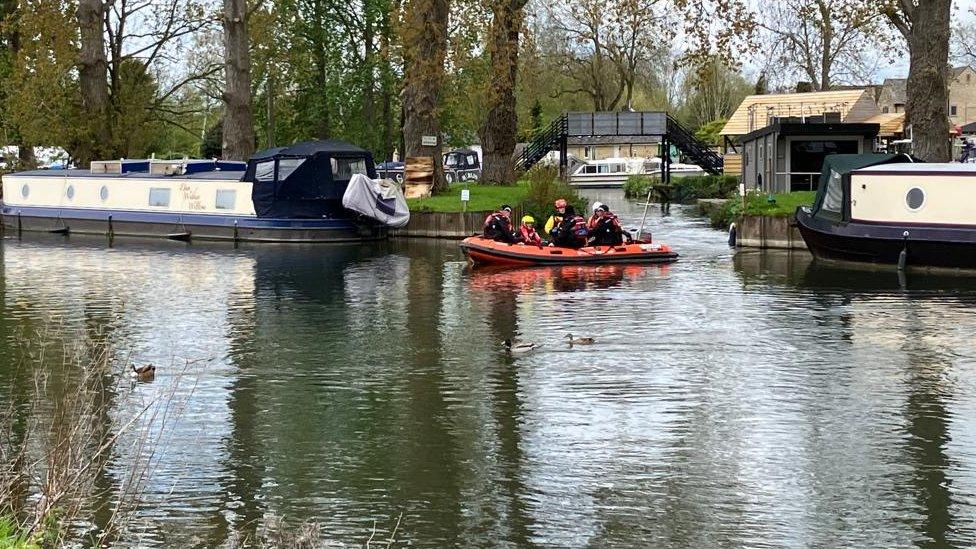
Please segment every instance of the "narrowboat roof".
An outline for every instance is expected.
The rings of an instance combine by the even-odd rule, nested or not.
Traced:
[[[914,163],[912,164],[889,164],[872,166],[855,170],[855,173],[881,173],[896,172],[903,173],[907,172],[914,173],[957,173],[971,175],[976,175],[976,164],[964,163]]]
[[[240,180],[244,173],[244,169],[199,172],[181,175],[152,174],[143,172],[111,173],[92,173],[86,169],[50,170],[39,169],[7,174],[3,177],[25,177],[80,178],[143,179],[183,179],[206,180]]]

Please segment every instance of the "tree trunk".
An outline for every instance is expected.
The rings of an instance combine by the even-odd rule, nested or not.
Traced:
[[[79,84],[85,121],[89,130],[86,135],[81,138],[78,149],[74,155],[79,165],[86,166],[95,158],[111,150],[112,137],[110,118],[110,102],[107,77],[107,63],[105,49],[105,6],[101,0],[79,0],[76,15],[79,27]]]
[[[405,157],[411,156],[432,157],[434,164],[434,191],[447,187],[442,165],[442,140],[440,128],[440,92],[443,82],[449,10],[448,0],[410,0],[405,4],[403,45],[404,51],[404,88],[402,96],[404,115],[403,133]],[[433,136],[436,142],[434,146],[423,145],[423,136]]]
[[[897,14],[888,14],[897,28],[905,37],[909,47],[910,65],[906,87],[907,97],[905,108],[906,114],[906,126],[911,125],[914,154],[923,160],[930,162],[948,162],[951,158],[948,111],[948,53],[949,49],[951,0],[920,0],[917,6],[903,3],[904,19],[899,19]]]
[[[381,155],[384,160],[392,160],[393,147],[393,80],[390,56],[390,37],[391,31],[389,23],[389,10],[384,10],[380,20],[380,72],[383,122],[382,133]]]
[[[495,184],[510,184],[514,182],[512,159],[516,143],[517,119],[515,93],[518,59],[519,36],[522,25],[525,0],[493,0],[492,5],[493,17],[490,29],[490,51],[491,63],[487,114],[479,133],[482,145],[483,161],[482,181]]]
[[[252,107],[249,44],[247,25],[247,0],[224,0],[223,30],[225,61],[225,90],[223,96],[225,111],[223,127],[223,158],[229,160],[247,160],[254,151],[255,141]]]

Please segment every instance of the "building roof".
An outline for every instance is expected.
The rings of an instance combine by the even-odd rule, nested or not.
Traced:
[[[907,78],[886,78],[882,85],[883,89],[887,89],[891,100],[892,104],[905,104],[907,100]]]
[[[776,123],[761,128],[740,137],[740,141],[744,143],[772,133],[777,133],[781,136],[811,135],[816,136],[828,135],[833,136],[857,136],[874,137],[878,135],[879,128],[878,124],[872,123]]]
[[[872,92],[863,89],[785,94],[753,95],[747,96],[729,119],[719,134],[724,135],[741,136],[768,125],[769,118],[773,116],[788,117],[798,117],[822,114],[826,112],[840,112],[842,122],[862,122],[878,113]]]
[[[874,123],[879,124],[880,128],[878,133],[879,137],[892,137],[896,135],[904,133],[905,113],[884,113],[876,115],[865,122],[870,123]]]

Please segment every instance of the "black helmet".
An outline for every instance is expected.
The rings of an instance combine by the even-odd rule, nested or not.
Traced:
[[[504,204],[499,208],[499,211],[507,210],[508,212],[512,212],[512,208],[510,205]]]

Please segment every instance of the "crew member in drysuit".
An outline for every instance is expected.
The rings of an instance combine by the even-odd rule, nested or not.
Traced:
[[[600,216],[602,212],[600,208],[604,205],[600,202],[595,202],[592,207],[592,213],[590,218],[588,219],[587,224],[588,229],[591,231],[596,228],[596,223]]]
[[[556,213],[550,216],[546,222],[544,228],[546,233],[553,239],[555,238],[554,231],[558,231],[558,228],[566,211],[567,201],[563,199],[557,199],[555,202]]]
[[[592,224],[590,227],[590,238],[589,242],[593,245],[619,245],[623,243],[624,237],[624,232],[616,215],[609,211],[609,207],[605,205],[600,205],[595,215],[595,219],[591,218]]]
[[[535,221],[533,217],[529,215],[523,216],[518,235],[519,241],[527,245],[532,245],[541,247],[543,242],[541,237],[535,229]]]
[[[566,205],[564,212],[563,217],[553,238],[553,244],[557,246],[571,248],[580,248],[586,245],[588,233],[586,219],[576,213],[572,205]]]
[[[518,242],[512,226],[511,217],[512,208],[507,205],[502,205],[498,211],[492,213],[487,216],[484,223],[483,236],[486,238],[501,242],[513,243]]]
[[[960,163],[965,163],[970,162],[976,158],[976,148],[970,138],[964,138],[963,141],[962,151],[960,159]]]

